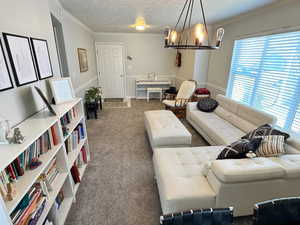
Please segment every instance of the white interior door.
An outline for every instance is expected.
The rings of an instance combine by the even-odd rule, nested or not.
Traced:
[[[99,73],[98,74],[101,85],[103,89],[103,93],[105,98],[125,98],[124,77],[123,50],[123,45],[97,45],[97,49],[98,61],[97,59]]]

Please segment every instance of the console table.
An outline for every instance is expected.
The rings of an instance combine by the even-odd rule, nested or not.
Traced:
[[[147,95],[147,88],[160,88],[164,91],[170,88],[170,87],[172,83],[170,80],[147,80],[143,79],[145,80],[136,80],[136,98],[139,99],[146,99]]]

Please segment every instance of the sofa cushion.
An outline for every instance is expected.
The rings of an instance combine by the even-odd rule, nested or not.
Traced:
[[[235,114],[227,110],[220,106],[214,111],[220,117],[224,119],[232,124],[236,127],[240,129],[244,132],[249,132],[256,128],[257,126],[254,125],[249,122],[248,121],[241,118]]]
[[[281,155],[285,153],[285,149],[284,136],[280,135],[271,135],[267,136],[264,136],[262,141],[257,151],[256,152],[257,156],[262,157],[266,157],[277,156]]]
[[[255,181],[266,180],[270,179],[283,178],[285,175],[285,170],[278,164],[267,158],[255,158],[251,159],[226,160],[217,160],[212,162],[211,169],[218,179],[225,183],[234,183]]]
[[[244,139],[250,139],[256,137],[266,136],[271,135],[281,135],[285,137],[285,140],[289,138],[290,136],[290,135],[279,130],[275,129],[270,125],[269,124],[265,124],[261,126],[260,126],[249,133],[242,137]]]
[[[218,106],[218,102],[215,100],[211,98],[203,98],[199,100],[197,104],[197,108],[201,111],[206,112],[213,112]]]
[[[189,116],[195,123],[209,134],[211,139],[218,145],[228,145],[240,139],[241,135],[242,136],[246,134],[241,130],[235,127],[235,126],[221,118],[217,115],[214,113],[207,113],[199,111],[191,111]]]
[[[235,159],[248,158],[247,155],[250,151],[254,153],[260,145],[262,138],[256,138],[249,140],[245,139],[241,139],[225,147],[222,152],[221,152],[217,158],[218,159]]]
[[[300,178],[300,154],[287,154],[277,157],[275,157],[269,158],[273,161],[281,165],[282,167],[285,171],[288,178]]]
[[[221,107],[222,107],[228,111],[233,113],[236,114],[238,109],[238,103],[235,101],[222,95],[217,95],[216,99]]]
[[[257,127],[258,126],[260,126],[264,124],[273,124],[276,122],[276,118],[275,117],[271,115],[261,111],[245,105],[239,103],[238,106],[237,112],[237,116],[245,120],[246,120]]]
[[[189,209],[206,208],[215,207],[215,193],[212,189],[207,180],[202,174],[202,170],[205,162],[215,159],[223,147],[221,146],[215,146],[213,147],[180,148],[172,148],[156,149],[153,156],[154,164],[163,212],[165,214],[172,213]]]

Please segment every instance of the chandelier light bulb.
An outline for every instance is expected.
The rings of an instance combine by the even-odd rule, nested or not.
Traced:
[[[171,41],[171,44],[174,45],[176,41],[177,37],[177,33],[174,29],[171,33],[170,37]]]
[[[195,43],[197,46],[202,45],[203,42],[205,37],[205,28],[203,24],[197,24],[195,27]]]

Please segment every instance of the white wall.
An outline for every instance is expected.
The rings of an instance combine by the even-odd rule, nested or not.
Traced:
[[[94,33],[87,27],[69,13],[65,11],[57,0],[49,0],[49,5],[51,13],[61,22],[63,29],[65,41],[66,51],[69,70],[73,85],[76,92],[77,96],[83,97],[85,89],[91,86],[97,86],[97,76],[96,61]],[[80,73],[80,71],[77,50],[78,48],[82,48],[87,49],[88,57],[88,64],[89,68],[88,72]]]
[[[52,63],[53,71],[55,75],[60,75],[57,56],[49,11],[48,1],[32,0],[21,1],[17,0],[10,0],[8,1],[1,1],[0,16],[0,32],[5,32],[38,38],[47,39]],[[36,82],[30,85],[23,86],[19,88],[15,88],[4,92],[0,92],[0,115],[12,121],[13,125],[23,120],[30,115],[41,109],[43,106],[39,98],[31,88],[33,86],[40,86],[45,93],[48,92],[46,86],[46,81],[39,81],[41,82]]]
[[[262,8],[250,13],[247,15],[236,18],[229,23],[224,25],[223,26],[225,30],[224,43],[220,50],[212,52],[209,63],[208,82],[208,86],[214,93],[225,93],[230,70],[232,53],[234,42],[234,40],[249,36],[256,36],[264,34],[269,34],[275,32],[281,32],[294,29],[298,26],[297,30],[300,30],[300,1],[294,0],[285,0],[268,7]],[[216,27],[223,25],[221,24],[216,24]]]
[[[92,85],[97,85],[94,40],[93,34],[83,25],[62,9],[56,0],[43,1],[37,0],[27,0],[25,1],[11,0],[1,2],[0,15],[0,32],[5,32],[38,38],[47,39],[52,63],[53,71],[55,76],[60,76],[59,65],[51,20],[50,11],[62,22],[64,31],[69,68],[72,80],[78,96],[83,96],[84,89]],[[4,92],[0,92],[0,116],[8,119],[15,125],[45,107],[40,98],[32,88],[34,86],[38,86],[50,97],[50,93],[49,86],[47,81],[39,81],[32,84],[16,88]],[[77,54],[77,48],[85,48],[88,50],[89,64],[89,71],[80,75]],[[12,80],[14,80],[12,75]]]
[[[126,72],[127,76],[126,81],[127,96],[131,97],[135,96],[134,83],[136,78],[143,78],[147,77],[147,73],[154,72],[159,76],[165,78],[172,77],[170,78],[175,78],[176,73],[175,60],[176,55],[176,51],[172,49],[164,49],[164,39],[163,35],[157,34],[134,34],[118,33],[114,34],[110,33],[96,33],[95,38],[96,42],[114,42],[123,43],[125,47],[127,52],[125,57],[130,56],[134,59],[130,61],[125,58],[126,64]]]

